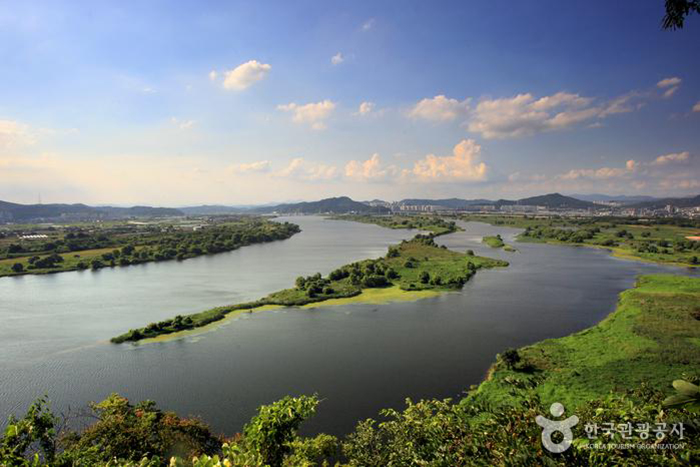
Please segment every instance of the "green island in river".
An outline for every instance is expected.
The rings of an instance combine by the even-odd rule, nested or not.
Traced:
[[[418,234],[412,239],[391,247],[385,257],[360,261],[338,268],[325,277],[320,274],[297,278],[295,287],[272,293],[265,297],[255,301],[219,307],[186,316],[177,316],[172,319],[150,324],[141,329],[133,329],[126,333],[111,339],[113,343],[142,340],[202,327],[236,313],[259,311],[279,306],[296,307],[327,301],[332,304],[373,301],[380,295],[383,301],[410,298],[415,299],[429,296],[436,291],[459,290],[479,268],[507,266],[508,262],[453,251],[437,245],[434,240],[434,234]],[[384,290],[384,294],[377,294],[376,289]]]
[[[697,240],[700,224],[699,220],[679,219],[615,218],[603,217],[569,218],[558,216],[498,215],[462,215],[460,220],[482,222],[498,226],[505,226],[525,229],[516,239],[521,242],[532,242],[601,248],[610,250],[615,257],[655,263],[694,267],[700,265],[700,241]]]
[[[109,267],[126,266],[158,261],[175,260],[179,261],[199,256],[230,251],[249,245],[287,239],[301,231],[298,225],[286,222],[280,223],[262,217],[246,216],[224,216],[217,219],[189,219],[184,222],[115,222],[99,224],[83,223],[38,229],[34,226],[17,226],[8,232],[0,232],[0,276],[35,274],[46,274],[88,269],[97,270]],[[37,235],[21,235],[25,231],[41,233]]]

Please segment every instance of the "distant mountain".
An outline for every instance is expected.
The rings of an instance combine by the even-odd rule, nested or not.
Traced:
[[[262,207],[256,208],[251,211],[261,213],[272,213],[272,212],[293,214],[308,214],[331,213],[339,214],[355,212],[358,213],[385,213],[390,211],[386,208],[378,206],[374,207],[353,200],[348,197],[335,197],[313,202],[304,202],[288,204],[281,204],[276,206]]]
[[[700,195],[692,197],[680,198],[669,198],[657,199],[653,201],[638,203],[631,206],[637,208],[661,209],[669,205],[679,208],[692,207],[696,207],[700,206]]]
[[[562,195],[559,193],[554,193],[521,199],[517,201],[517,205],[525,205],[544,206],[548,208],[555,208],[584,209],[597,206],[595,204],[589,201],[580,200],[575,198]]]
[[[439,206],[451,209],[462,209],[470,206],[481,205],[491,205],[495,202],[484,199],[478,199],[470,200],[455,198],[450,198],[448,199],[438,199],[434,200],[428,199],[405,199],[400,201],[398,204],[410,206],[419,206],[426,205]]]
[[[0,221],[25,222],[35,220],[52,220],[65,218],[78,219],[95,219],[137,217],[152,217],[181,216],[185,214],[177,209],[142,206],[128,207],[94,207],[83,204],[33,204],[27,205],[0,201]]]
[[[244,206],[234,206],[212,205],[203,205],[199,206],[193,206],[177,208],[185,214],[193,216],[204,215],[231,214],[245,212],[251,210],[250,206],[242,207]]]
[[[617,195],[591,194],[572,194],[571,197],[584,201],[597,202],[619,202],[623,204],[630,204],[653,201],[657,199],[655,197],[639,195],[635,196]]]

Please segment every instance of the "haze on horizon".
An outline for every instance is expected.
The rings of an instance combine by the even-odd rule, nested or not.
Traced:
[[[275,2],[135,2],[104,3],[32,0],[2,5],[0,19],[0,200],[25,203],[76,202],[91,204],[145,204],[175,206],[199,204],[255,204],[346,195],[359,200],[417,197],[518,198],[550,192],[670,196],[685,196],[700,193],[700,62],[695,58],[700,40],[700,17],[690,17],[682,31],[662,31],[663,1],[509,3],[505,0],[469,2]]]

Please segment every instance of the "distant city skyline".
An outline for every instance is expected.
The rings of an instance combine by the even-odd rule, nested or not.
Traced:
[[[700,17],[690,16],[681,31],[662,31],[663,1],[513,3],[500,0],[469,2],[265,2],[120,2],[111,5],[68,1],[6,3],[0,12],[0,200],[22,203],[64,203],[181,206],[203,204],[247,205],[348,196],[357,200],[419,198],[520,198],[548,193],[602,193],[612,195],[688,196],[700,193],[700,63],[695,57],[700,39]]]

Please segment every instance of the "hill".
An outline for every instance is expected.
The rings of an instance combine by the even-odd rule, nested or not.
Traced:
[[[185,214],[177,209],[145,206],[123,207],[94,207],[83,204],[22,204],[0,201],[0,221],[25,222],[39,220],[74,219],[103,219],[133,217],[150,217],[181,216]]]
[[[269,213],[306,214],[335,213],[333,214],[356,213],[388,213],[389,209],[382,207],[373,207],[366,204],[355,201],[348,197],[340,197],[328,198],[313,202],[304,202],[288,204],[282,204],[274,206],[256,208],[251,211],[261,213]]]
[[[559,193],[552,193],[544,195],[521,199],[517,201],[517,205],[523,205],[544,206],[548,208],[555,208],[584,209],[597,206],[595,204],[589,201],[585,201],[562,195]]]
[[[638,203],[633,205],[633,207],[638,208],[661,209],[669,205],[679,208],[683,208],[700,206],[700,194],[694,197],[680,198],[669,198],[657,199],[653,201]]]

